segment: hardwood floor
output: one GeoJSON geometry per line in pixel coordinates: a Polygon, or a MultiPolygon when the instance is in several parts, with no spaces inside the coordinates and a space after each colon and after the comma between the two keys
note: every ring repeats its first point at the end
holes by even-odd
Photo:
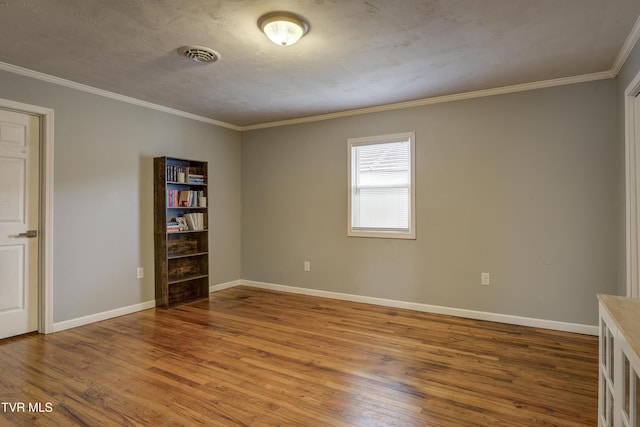
{"type": "Polygon", "coordinates": [[[0,341],[0,425],[23,426],[113,425],[310,426],[596,426],[597,422],[597,337],[486,322],[243,287],[237,287],[212,294],[208,300],[169,310],[153,309],[45,336],[33,334],[0,341]],[[24,413],[16,404],[25,403],[24,413]]]}

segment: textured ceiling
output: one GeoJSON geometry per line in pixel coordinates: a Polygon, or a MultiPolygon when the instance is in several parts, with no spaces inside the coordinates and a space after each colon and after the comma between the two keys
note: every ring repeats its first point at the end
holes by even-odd
{"type": "Polygon", "coordinates": [[[239,126],[243,126],[432,97],[607,71],[612,67],[640,13],[640,0],[309,0],[210,0],[0,0],[0,61],[94,87],[239,126]],[[257,17],[272,10],[287,10],[300,14],[310,22],[310,32],[296,44],[287,48],[274,45],[257,29],[257,17]],[[198,64],[178,55],[176,49],[185,44],[205,45],[221,53],[222,60],[211,64],[198,64]]]}

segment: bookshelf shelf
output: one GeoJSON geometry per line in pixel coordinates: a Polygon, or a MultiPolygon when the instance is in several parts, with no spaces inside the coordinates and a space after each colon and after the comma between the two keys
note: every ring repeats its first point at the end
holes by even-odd
{"type": "Polygon", "coordinates": [[[200,253],[196,253],[181,255],[176,255],[168,256],[168,258],[169,260],[196,256],[203,256],[208,255],[208,252],[198,252],[200,253]]]}
{"type": "Polygon", "coordinates": [[[171,185],[190,186],[207,186],[207,184],[205,183],[191,183],[185,182],[171,181],[167,181],[166,184],[171,185]]]}
{"type": "Polygon", "coordinates": [[[209,276],[207,275],[193,275],[195,276],[191,276],[179,279],[172,280],[168,282],[170,285],[187,282],[199,279],[207,278],[209,276]]]}
{"type": "Polygon", "coordinates": [[[154,159],[154,222],[155,280],[156,306],[167,308],[209,297],[208,263],[208,251],[207,162],[181,159],[169,157],[159,157],[154,159]]]}

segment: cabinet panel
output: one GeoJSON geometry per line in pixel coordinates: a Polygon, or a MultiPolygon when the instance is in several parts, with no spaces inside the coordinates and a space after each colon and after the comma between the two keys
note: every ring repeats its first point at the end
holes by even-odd
{"type": "Polygon", "coordinates": [[[621,365],[620,368],[620,388],[619,393],[616,397],[620,402],[616,409],[620,414],[620,425],[627,426],[640,426],[639,397],[638,388],[640,384],[640,380],[639,376],[640,370],[640,359],[628,343],[623,334],[619,332],[616,338],[619,348],[621,365]]]}
{"type": "Polygon", "coordinates": [[[631,388],[631,384],[630,380],[632,380],[630,364],[628,357],[623,354],[622,356],[623,360],[622,379],[622,387],[623,393],[622,406],[623,414],[629,421],[631,412],[630,407],[631,394],[630,392],[631,388]]]}

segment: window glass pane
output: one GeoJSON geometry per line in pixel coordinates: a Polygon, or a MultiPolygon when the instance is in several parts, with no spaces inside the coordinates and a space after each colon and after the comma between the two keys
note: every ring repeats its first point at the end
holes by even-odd
{"type": "Polygon", "coordinates": [[[409,141],[378,144],[355,146],[357,162],[357,170],[359,177],[358,186],[365,186],[372,185],[376,186],[397,185],[409,185],[409,158],[410,148],[409,141]]]}
{"type": "Polygon", "coordinates": [[[352,226],[356,228],[373,228],[409,230],[410,194],[410,140],[396,142],[367,144],[352,146],[352,226]]]}
{"type": "Polygon", "coordinates": [[[614,412],[613,405],[613,397],[609,389],[607,387],[606,400],[606,413],[605,417],[607,426],[613,426],[613,416],[614,418],[613,410],[614,412]]]}
{"type": "Polygon", "coordinates": [[[612,383],[614,382],[614,358],[615,360],[614,353],[614,337],[610,330],[607,330],[607,340],[608,344],[607,345],[608,367],[608,376],[612,383]]]}
{"type": "Polygon", "coordinates": [[[369,228],[409,229],[409,217],[408,213],[409,201],[409,192],[408,188],[372,188],[359,190],[359,209],[353,212],[357,215],[354,219],[354,227],[369,228]]]}
{"type": "Polygon", "coordinates": [[[623,391],[623,410],[627,417],[629,417],[630,411],[630,405],[631,383],[629,382],[630,376],[630,364],[626,354],[623,354],[623,383],[622,387],[623,391]]]}
{"type": "Polygon", "coordinates": [[[606,324],[602,320],[601,325],[600,336],[604,339],[600,341],[601,356],[600,354],[602,362],[603,360],[603,365],[606,358],[606,333],[607,329],[606,324]]]}

